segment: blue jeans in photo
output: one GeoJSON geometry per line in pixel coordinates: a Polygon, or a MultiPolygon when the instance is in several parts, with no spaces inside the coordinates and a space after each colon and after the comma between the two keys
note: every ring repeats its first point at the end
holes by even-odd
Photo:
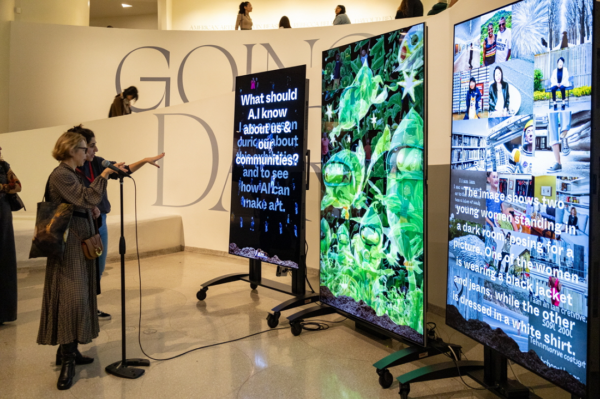
{"type": "Polygon", "coordinates": [[[102,226],[99,228],[99,232],[103,247],[103,251],[101,256],[99,258],[99,272],[101,277],[105,269],[108,249],[108,232],[106,219],[108,215],[101,213],[102,226]]]}

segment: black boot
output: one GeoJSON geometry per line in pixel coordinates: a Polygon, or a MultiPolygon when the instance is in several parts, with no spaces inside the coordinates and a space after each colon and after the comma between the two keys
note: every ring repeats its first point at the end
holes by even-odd
{"type": "MultiPolygon", "coordinates": [[[[92,363],[94,360],[93,358],[85,356],[82,355],[78,349],[76,349],[76,365],[84,365],[92,363]]],[[[62,358],[61,349],[59,345],[56,356],[56,365],[61,367],[62,363],[62,358]]]]}
{"type": "Polygon", "coordinates": [[[73,382],[73,378],[75,374],[75,362],[77,347],[77,342],[72,342],[72,343],[60,346],[62,355],[62,367],[60,375],[57,384],[57,388],[60,390],[67,390],[72,386],[73,382]]]}

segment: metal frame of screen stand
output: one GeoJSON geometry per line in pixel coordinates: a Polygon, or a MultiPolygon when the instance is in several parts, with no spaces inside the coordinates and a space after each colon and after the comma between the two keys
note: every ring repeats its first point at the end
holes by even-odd
{"type": "Polygon", "coordinates": [[[306,192],[309,188],[310,178],[309,170],[310,166],[310,152],[307,148],[309,81],[309,79],[305,80],[305,107],[303,140],[304,146],[303,150],[305,155],[304,159],[305,165],[302,172],[302,181],[306,182],[302,191],[301,204],[301,225],[299,237],[300,247],[300,260],[297,269],[291,269],[292,279],[291,287],[287,285],[271,280],[262,277],[262,261],[255,259],[249,259],[249,273],[235,273],[221,276],[203,283],[196,296],[199,301],[205,301],[209,287],[239,281],[244,281],[250,284],[251,289],[254,290],[259,286],[293,296],[295,297],[282,303],[272,309],[272,313],[267,314],[268,326],[273,329],[278,325],[281,312],[287,310],[319,301],[319,295],[315,293],[306,294],[305,282],[307,277],[306,264],[305,238],[306,224],[306,192]]]}
{"type": "MultiPolygon", "coordinates": [[[[591,157],[590,166],[590,221],[592,227],[590,233],[588,283],[588,316],[587,371],[586,398],[600,398],[600,342],[597,338],[600,334],[600,318],[598,314],[600,307],[599,283],[600,273],[600,247],[597,243],[597,238],[600,234],[600,225],[592,223],[600,213],[600,204],[597,192],[598,185],[597,180],[600,173],[600,147],[598,143],[600,136],[596,130],[599,125],[597,120],[600,95],[600,82],[597,78],[600,59],[600,53],[597,45],[600,41],[600,8],[594,5],[592,14],[594,18],[592,44],[592,143],[596,143],[590,150],[591,157]],[[592,204],[598,204],[595,208],[592,204]]],[[[511,399],[535,399],[540,398],[519,382],[508,378],[507,374],[508,360],[506,356],[478,341],[484,348],[484,356],[483,369],[473,370],[466,370],[462,375],[467,375],[500,398],[511,399]]],[[[517,1],[486,12],[490,13],[515,4],[521,1],[517,1]]],[[[580,397],[572,393],[572,399],[580,397]]],[[[406,375],[408,376],[423,369],[420,369],[406,375]]],[[[524,368],[537,375],[535,371],[524,368]]],[[[399,378],[400,384],[404,382],[399,378]]]]}

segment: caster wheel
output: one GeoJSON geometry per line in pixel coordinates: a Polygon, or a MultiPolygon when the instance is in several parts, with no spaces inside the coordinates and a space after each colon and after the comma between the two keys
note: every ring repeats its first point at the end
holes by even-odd
{"type": "Polygon", "coordinates": [[[410,392],[410,384],[400,384],[400,388],[399,392],[401,399],[408,399],[408,395],[410,392]]]}
{"type": "Polygon", "coordinates": [[[300,322],[295,322],[291,324],[291,329],[292,333],[294,336],[298,336],[301,334],[302,330],[302,326],[300,322]]]}
{"type": "Polygon", "coordinates": [[[278,326],[280,316],[280,312],[276,312],[273,314],[269,313],[267,317],[268,325],[270,328],[274,328],[278,326]]]}
{"type": "Polygon", "coordinates": [[[205,300],[207,295],[206,292],[208,289],[209,288],[204,288],[198,291],[196,296],[199,301],[201,301],[205,300]]]}
{"type": "Polygon", "coordinates": [[[256,284],[250,284],[250,286],[252,290],[257,290],[255,289],[259,286],[256,284]]]}
{"type": "Polygon", "coordinates": [[[381,387],[386,389],[390,387],[392,385],[393,381],[393,377],[389,370],[388,369],[385,369],[381,370],[376,370],[379,375],[379,383],[381,387]]]}

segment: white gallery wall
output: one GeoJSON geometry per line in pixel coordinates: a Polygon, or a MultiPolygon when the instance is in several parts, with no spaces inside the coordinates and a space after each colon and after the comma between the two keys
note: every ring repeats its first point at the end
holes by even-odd
{"type": "MultiPolygon", "coordinates": [[[[145,215],[182,215],[186,246],[227,252],[228,238],[233,116],[234,105],[232,89],[235,76],[307,63],[310,82],[308,147],[313,154],[311,168],[313,182],[320,178],[320,144],[321,112],[320,103],[321,51],[426,20],[428,28],[428,81],[429,183],[428,224],[429,284],[436,287],[445,286],[446,268],[451,107],[452,31],[454,23],[503,5],[509,1],[463,0],[447,12],[429,18],[322,28],[242,32],[145,31],[13,23],[11,29],[10,92],[11,96],[10,119],[13,132],[0,135],[3,156],[10,162],[23,184],[22,197],[33,218],[36,203],[40,201],[47,176],[57,163],[49,155],[56,138],[70,126],[82,123],[96,132],[101,157],[130,162],[165,150],[167,155],[160,170],[147,166],[135,175],[138,189],[138,210],[145,215]],[[135,83],[141,94],[137,107],[154,109],[124,117],[105,119],[115,91],[117,77],[122,88],[135,83]]],[[[307,266],[318,269],[320,185],[313,183],[307,193],[307,238],[310,248],[307,266]]],[[[126,182],[126,204],[127,220],[133,219],[133,186],[126,182]]],[[[445,291],[431,289],[428,302],[444,308],[445,291]]],[[[108,194],[116,210],[118,205],[118,184],[111,183],[108,194]]]]}

